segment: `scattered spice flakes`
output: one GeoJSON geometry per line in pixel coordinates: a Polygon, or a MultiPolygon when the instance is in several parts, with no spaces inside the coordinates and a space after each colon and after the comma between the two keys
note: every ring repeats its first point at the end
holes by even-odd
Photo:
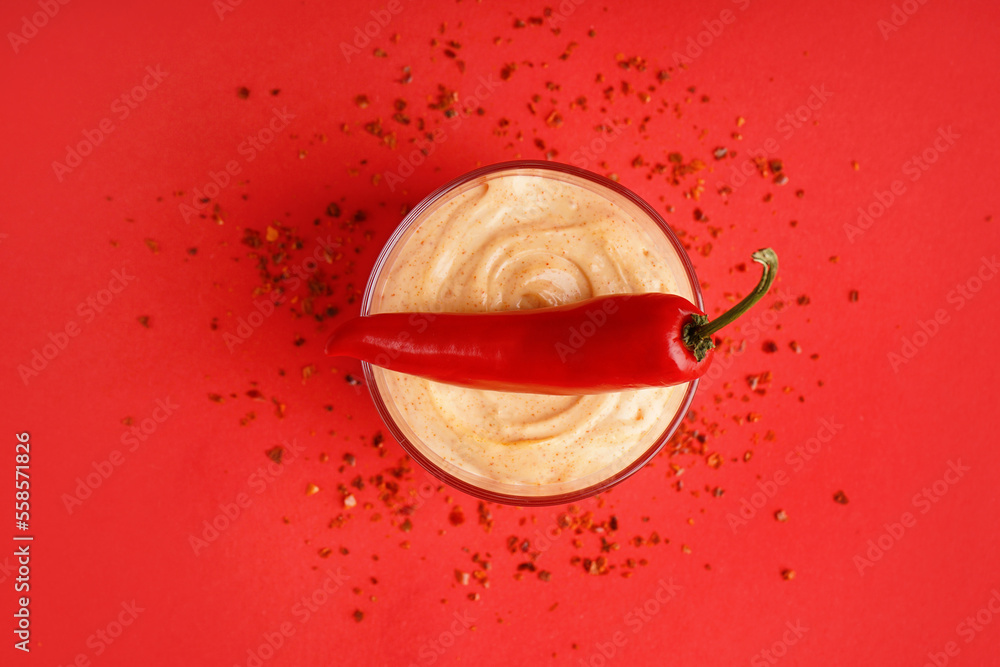
{"type": "Polygon", "coordinates": [[[750,374],[746,376],[746,381],[750,390],[763,395],[766,391],[765,387],[769,386],[773,379],[773,375],[769,370],[758,374],[750,374]]]}
{"type": "Polygon", "coordinates": [[[314,495],[320,491],[320,487],[312,483],[308,483],[306,489],[306,495],[309,496],[314,495]]]}
{"type": "Polygon", "coordinates": [[[381,123],[381,118],[376,118],[375,120],[365,124],[363,127],[368,133],[379,138],[382,138],[384,134],[381,123]]]}
{"type": "Polygon", "coordinates": [[[790,349],[796,354],[802,354],[802,348],[797,341],[793,340],[789,344],[790,349]]]}
{"type": "Polygon", "coordinates": [[[263,244],[263,240],[259,231],[251,228],[245,229],[241,239],[241,243],[251,248],[260,248],[263,244]]]}
{"type": "Polygon", "coordinates": [[[796,572],[792,569],[784,569],[781,573],[782,578],[787,581],[793,580],[796,576],[796,572]]]}
{"type": "Polygon", "coordinates": [[[787,522],[788,518],[787,514],[784,509],[780,509],[775,512],[774,516],[777,521],[782,522],[787,522]]]}
{"type": "Polygon", "coordinates": [[[357,106],[362,109],[366,108],[370,105],[370,101],[367,95],[360,94],[355,97],[354,101],[357,106]]]}
{"type": "Polygon", "coordinates": [[[250,89],[244,86],[237,89],[237,94],[239,99],[246,100],[250,95],[250,89]]]}
{"type": "Polygon", "coordinates": [[[807,305],[812,302],[808,295],[802,295],[797,298],[797,304],[801,306],[807,305]]]}
{"type": "Polygon", "coordinates": [[[564,121],[562,115],[558,111],[554,110],[546,117],[545,121],[546,125],[553,128],[557,128],[562,126],[564,121]]]}
{"type": "Polygon", "coordinates": [[[159,254],[160,248],[158,242],[147,237],[144,241],[148,249],[154,254],[159,254]]]}
{"type": "Polygon", "coordinates": [[[208,393],[208,397],[210,401],[221,404],[225,402],[224,398],[221,394],[215,393],[208,393]]]}
{"type": "Polygon", "coordinates": [[[560,60],[568,60],[571,55],[575,49],[579,46],[577,42],[571,41],[567,46],[563,53],[559,57],[560,60]]]}
{"type": "Polygon", "coordinates": [[[279,445],[265,451],[265,455],[271,460],[277,464],[281,465],[284,452],[284,448],[279,445]]]}
{"type": "MultiPolygon", "coordinates": [[[[405,532],[412,531],[412,522],[409,516],[413,507],[414,491],[403,483],[410,464],[400,459],[400,463],[384,469],[376,475],[364,478],[359,474],[355,474],[355,481],[343,480],[336,497],[347,506],[352,502],[347,498],[353,498],[355,503],[354,507],[370,511],[376,509],[375,502],[364,502],[359,500],[360,494],[348,493],[348,487],[356,483],[372,485],[368,488],[376,489],[380,501],[385,503],[385,508],[378,506],[383,512],[376,512],[377,520],[388,520],[405,532]]],[[[577,555],[572,563],[574,568],[582,566],[585,571],[579,575],[607,574],[612,570],[617,570],[626,576],[632,572],[626,571],[649,562],[644,559],[624,558],[618,564],[608,561],[619,548],[619,543],[610,537],[618,529],[617,521],[610,520],[602,521],[590,513],[573,507],[564,519],[560,517],[559,530],[567,530],[567,526],[574,526],[568,529],[576,533],[571,543],[577,548],[585,548],[587,536],[601,540],[600,552],[587,559],[577,555]]],[[[678,437],[673,438],[669,454],[690,454],[707,457],[710,464],[720,465],[723,461],[721,455],[713,458],[706,449],[706,436],[716,436],[726,431],[703,416],[700,421],[693,415],[685,419],[684,427],[678,430],[678,437]]],[[[704,186],[691,185],[691,181],[698,180],[698,171],[711,169],[704,162],[689,158],[689,162],[685,162],[685,158],[676,153],[669,162],[661,155],[662,164],[657,164],[655,155],[652,160],[642,159],[632,167],[649,169],[651,176],[665,176],[668,180],[680,183],[683,179],[695,176],[682,186],[687,189],[684,193],[685,198],[697,200],[697,196],[704,190],[704,186]]],[[[292,266],[293,257],[285,256],[303,247],[288,246],[270,247],[272,243],[287,244],[290,239],[285,235],[290,235],[287,229],[281,228],[278,240],[272,240],[269,232],[261,232],[253,242],[258,245],[250,247],[262,248],[259,252],[270,274],[275,274],[265,280],[273,284],[280,280],[280,271],[285,266],[292,266]],[[280,256],[279,260],[271,262],[271,256],[280,256]],[[265,242],[270,246],[265,248],[265,242]]],[[[543,581],[548,581],[554,571],[558,575],[562,570],[541,570],[536,561],[538,549],[522,538],[514,537],[514,548],[517,554],[515,564],[526,560],[535,566],[531,569],[523,569],[522,574],[534,573],[543,581]]],[[[338,197],[339,203],[333,202],[327,208],[325,222],[318,223],[332,226],[341,225],[342,229],[353,231],[357,221],[353,221],[348,209],[340,210],[346,200],[338,197]],[[343,217],[346,213],[347,219],[343,217]]],[[[493,523],[490,505],[480,502],[478,516],[480,527],[489,533],[493,523]]],[[[547,117],[542,109],[547,100],[539,96],[536,103],[540,120],[545,118],[548,125],[565,121],[552,109],[547,117]]],[[[345,465],[340,466],[341,472],[348,470],[347,474],[356,473],[369,474],[364,472],[364,465],[360,459],[352,456],[349,462],[345,456],[345,465]]],[[[670,543],[656,535],[655,541],[651,535],[646,542],[644,536],[635,536],[639,541],[634,543],[630,538],[620,543],[625,547],[670,543]]],[[[449,504],[449,521],[453,526],[464,522],[464,509],[449,504]]],[[[382,439],[380,433],[369,443],[375,447],[379,457],[383,458],[392,453],[392,448],[386,449],[381,446],[382,439]]],[[[517,132],[507,119],[500,119],[494,132],[506,137],[508,132],[517,132]]],[[[379,124],[373,127],[383,142],[389,126],[388,117],[394,110],[390,110],[379,124]]],[[[465,582],[459,578],[459,583],[471,582],[473,578],[481,583],[487,567],[484,566],[482,570],[466,573],[465,582]]],[[[449,90],[440,86],[437,105],[449,109],[449,90]]],[[[695,484],[695,493],[720,495],[722,491],[721,487],[704,486],[703,490],[699,488],[702,484],[695,484]]],[[[330,522],[331,527],[342,525],[351,518],[348,512],[343,511],[330,522]]],[[[406,123],[398,119],[394,119],[402,124],[411,123],[422,131],[424,121],[418,117],[405,117],[406,123]]],[[[689,235],[687,241],[695,248],[704,248],[705,239],[689,235]]],[[[361,385],[364,377],[349,375],[341,375],[349,385],[361,385]]],[[[393,106],[396,113],[401,114],[409,107],[405,100],[397,99],[393,106]]],[[[578,103],[570,104],[569,109],[586,108],[586,98],[581,96],[578,103]]],[[[715,158],[735,156],[735,152],[725,148],[719,151],[715,158]]],[[[325,284],[333,286],[329,280],[331,276],[327,275],[316,281],[319,288],[325,284]]],[[[707,222],[707,217],[701,209],[694,216],[697,221],[707,222]]],[[[612,132],[613,127],[601,125],[596,130],[601,133],[612,132]]],[[[526,526],[528,520],[535,524],[535,517],[522,517],[521,526],[526,526]]],[[[304,338],[296,334],[295,345],[304,344],[304,338]]],[[[775,172],[770,165],[764,163],[769,175],[773,176],[775,172]]],[[[404,202],[400,216],[407,214],[408,207],[404,202]]],[[[606,163],[600,165],[603,170],[610,171],[612,167],[606,163]]],[[[749,460],[752,452],[748,450],[743,456],[744,460],[749,460]]],[[[758,378],[758,383],[754,390],[763,389],[763,384],[758,378]]],[[[682,551],[690,554],[691,548],[684,544],[682,551]]],[[[303,308],[299,311],[311,316],[312,312],[303,308]]],[[[406,549],[410,542],[406,541],[399,546],[406,549]]],[[[547,150],[544,141],[538,150],[547,150]]],[[[626,119],[623,124],[627,125],[634,121],[626,119]]],[[[530,136],[519,140],[533,141],[530,136]]],[[[643,85],[636,82],[636,87],[642,89],[643,85]]],[[[349,296],[354,288],[350,288],[346,292],[349,296]]],[[[711,150],[711,144],[702,147],[711,150]]],[[[318,306],[317,314],[324,310],[318,306]]],[[[615,84],[614,89],[617,93],[619,87],[615,84]]],[[[435,101],[432,94],[428,101],[435,101]]],[[[668,79],[669,75],[664,75],[663,80],[668,79]]],[[[569,100],[574,96],[567,93],[569,100]]],[[[680,479],[673,478],[671,483],[680,479]]],[[[308,336],[309,331],[302,330],[308,336]]],[[[259,400],[268,400],[262,396],[259,400]]],[[[725,344],[718,340],[720,346],[725,344]]],[[[334,274],[333,278],[341,277],[334,274]]],[[[407,67],[403,72],[409,72],[407,67]]],[[[631,88],[634,93],[637,88],[631,88]]],[[[783,173],[783,167],[778,173],[783,173]]],[[[743,410],[742,415],[748,414],[743,410]]],[[[347,240],[345,244],[353,241],[347,240]]]]}
{"type": "Polygon", "coordinates": [[[855,171],[859,171],[860,169],[860,165],[858,161],[855,160],[851,162],[852,169],[855,171]]]}
{"type": "Polygon", "coordinates": [[[273,396],[271,400],[275,407],[275,414],[279,419],[283,419],[285,417],[286,407],[284,403],[275,398],[273,396]]]}
{"type": "Polygon", "coordinates": [[[848,295],[849,301],[853,303],[858,301],[859,299],[859,294],[858,290],[851,290],[848,295]]]}
{"type": "Polygon", "coordinates": [[[838,490],[833,497],[834,501],[839,504],[845,505],[849,503],[849,500],[843,490],[838,490]]]}
{"type": "Polygon", "coordinates": [[[483,527],[484,532],[489,533],[492,531],[493,525],[493,520],[492,513],[485,502],[480,501],[478,505],[479,525],[483,527]]]}
{"type": "Polygon", "coordinates": [[[774,353],[778,351],[778,346],[776,342],[772,340],[768,340],[763,342],[762,346],[762,350],[766,353],[774,353]]]}
{"type": "Polygon", "coordinates": [[[589,575],[606,575],[610,573],[610,570],[608,560],[605,556],[599,556],[595,559],[585,558],[582,561],[583,568],[589,575]]]}
{"type": "Polygon", "coordinates": [[[352,617],[355,621],[359,623],[363,621],[364,617],[364,612],[359,609],[357,609],[353,612],[352,617]]]}
{"type": "Polygon", "coordinates": [[[357,504],[357,499],[353,494],[349,494],[343,497],[343,503],[344,507],[349,508],[355,507],[357,504]]]}
{"type": "Polygon", "coordinates": [[[145,328],[150,328],[150,317],[147,315],[137,316],[137,321],[145,328]]]}
{"type": "Polygon", "coordinates": [[[332,548],[328,547],[325,547],[318,550],[318,555],[322,558],[328,558],[333,552],[332,548]]]}

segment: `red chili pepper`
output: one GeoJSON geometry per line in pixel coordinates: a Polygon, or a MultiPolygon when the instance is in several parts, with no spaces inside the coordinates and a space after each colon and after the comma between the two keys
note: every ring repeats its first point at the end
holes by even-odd
{"type": "Polygon", "coordinates": [[[760,283],[746,298],[714,321],[681,296],[657,293],[607,295],[553,308],[482,313],[386,313],[354,318],[341,325],[327,341],[326,354],[353,357],[387,369],[460,386],[502,391],[566,395],[590,394],[677,384],[699,378],[710,366],[713,346],[712,335],[754,305],[771,288],[777,269],[777,255],[769,248],[754,252],[753,259],[765,266],[760,283]]]}

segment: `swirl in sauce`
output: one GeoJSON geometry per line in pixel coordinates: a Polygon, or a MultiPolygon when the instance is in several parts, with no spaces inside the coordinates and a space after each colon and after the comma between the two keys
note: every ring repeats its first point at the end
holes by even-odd
{"type": "MultiPolygon", "coordinates": [[[[382,272],[386,277],[372,302],[370,312],[480,312],[553,306],[607,294],[650,292],[680,293],[668,256],[671,251],[614,201],[570,182],[532,175],[500,175],[469,189],[427,213],[382,272]]],[[[382,369],[376,374],[386,399],[426,451],[465,472],[504,484],[539,485],[566,483],[603,471],[609,476],[629,464],[661,435],[682,401],[687,385],[575,397],[495,392],[457,387],[382,369]]]]}

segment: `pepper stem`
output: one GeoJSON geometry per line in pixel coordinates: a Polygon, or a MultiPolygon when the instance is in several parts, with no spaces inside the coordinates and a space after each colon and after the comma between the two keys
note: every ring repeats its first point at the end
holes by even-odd
{"type": "Polygon", "coordinates": [[[684,344],[694,355],[697,361],[701,361],[715,345],[712,336],[718,331],[742,315],[760,300],[767,293],[774,281],[778,267],[778,259],[776,253],[770,248],[765,248],[752,253],[752,259],[763,265],[763,273],[757,286],[741,301],[717,318],[711,321],[705,315],[694,315],[691,322],[685,325],[682,336],[684,344]]]}

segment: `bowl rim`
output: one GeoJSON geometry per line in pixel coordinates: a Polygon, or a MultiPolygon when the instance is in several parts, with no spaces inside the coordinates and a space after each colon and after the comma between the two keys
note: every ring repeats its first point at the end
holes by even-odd
{"type": "MultiPolygon", "coordinates": [[[[645,452],[615,474],[596,483],[578,490],[545,496],[524,496],[488,490],[454,476],[431,461],[408,440],[392,416],[380,392],[370,363],[362,361],[363,371],[370,394],[382,421],[409,457],[435,478],[478,499],[504,504],[528,507],[550,506],[575,502],[612,488],[640,470],[662,450],[688,413],[700,380],[691,381],[674,417],[661,434],[645,452]]],[[[675,233],[650,204],[626,187],[602,175],[574,166],[556,162],[528,159],[507,161],[483,166],[458,176],[431,192],[405,216],[385,244],[372,268],[362,301],[361,315],[369,314],[372,303],[374,289],[389,257],[401,239],[424,212],[453,190],[473,180],[498,172],[517,169],[530,169],[558,172],[586,180],[611,190],[636,206],[656,224],[673,247],[692,287],[698,309],[704,309],[700,285],[689,256],[675,233]]]]}

